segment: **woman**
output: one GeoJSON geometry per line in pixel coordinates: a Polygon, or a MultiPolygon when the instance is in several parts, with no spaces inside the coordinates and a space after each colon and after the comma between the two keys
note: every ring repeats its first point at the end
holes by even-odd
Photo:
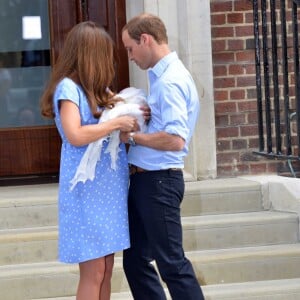
{"type": "Polygon", "coordinates": [[[121,143],[116,170],[111,169],[110,154],[105,152],[108,142],[104,141],[102,148],[101,159],[97,162],[94,180],[76,184],[74,189],[70,189],[72,179],[88,144],[107,136],[116,129],[126,132],[137,128],[136,119],[130,116],[122,116],[103,122],[98,123],[101,112],[114,106],[113,94],[106,88],[111,85],[114,77],[114,52],[112,39],[103,28],[97,27],[95,23],[88,21],[77,24],[68,34],[62,51],[41,100],[41,111],[44,116],[54,119],[62,140],[61,158],[59,182],[59,260],[66,263],[79,263],[80,276],[76,300],[105,300],[110,299],[111,287],[111,279],[115,252],[124,250],[130,246],[129,239],[127,211],[128,173],[128,167],[125,146],[121,143]]]}

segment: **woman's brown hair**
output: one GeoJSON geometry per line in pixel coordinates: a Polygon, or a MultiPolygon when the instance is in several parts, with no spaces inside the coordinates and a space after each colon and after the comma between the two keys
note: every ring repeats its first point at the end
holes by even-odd
{"type": "Polygon", "coordinates": [[[100,117],[99,107],[111,107],[113,104],[112,93],[107,92],[107,88],[111,85],[115,75],[114,62],[114,44],[112,39],[106,31],[91,21],[87,21],[75,25],[67,35],[63,48],[55,65],[52,71],[51,77],[45,90],[41,98],[41,112],[43,116],[50,118],[54,118],[53,101],[53,97],[56,87],[60,80],[66,77],[70,78],[82,87],[86,95],[92,112],[95,117],[100,117]]]}

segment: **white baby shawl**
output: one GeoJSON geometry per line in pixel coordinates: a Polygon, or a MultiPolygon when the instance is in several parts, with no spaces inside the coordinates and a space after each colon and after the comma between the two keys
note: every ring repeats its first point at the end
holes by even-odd
{"type": "MultiPolygon", "coordinates": [[[[109,135],[89,144],[82,158],[75,174],[71,182],[71,190],[75,187],[78,182],[86,183],[86,180],[94,180],[95,174],[95,168],[97,163],[100,159],[101,154],[102,144],[105,140],[108,140],[108,146],[105,153],[109,152],[111,157],[111,168],[115,170],[116,168],[116,161],[118,158],[120,140],[119,135],[121,130],[115,130],[109,135]]],[[[142,110],[140,108],[141,106],[146,104],[146,96],[143,90],[132,87],[130,87],[123,90],[114,97],[121,97],[124,101],[117,102],[113,109],[105,109],[103,112],[99,122],[104,122],[123,115],[130,115],[136,118],[141,131],[145,131],[146,126],[142,110]]]]}

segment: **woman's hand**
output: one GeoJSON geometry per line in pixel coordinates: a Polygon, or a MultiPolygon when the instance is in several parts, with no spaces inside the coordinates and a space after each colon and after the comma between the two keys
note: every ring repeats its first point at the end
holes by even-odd
{"type": "Polygon", "coordinates": [[[123,116],[116,118],[116,120],[119,124],[119,130],[123,131],[124,132],[128,132],[135,131],[136,127],[138,126],[136,118],[135,118],[131,116],[126,115],[124,116],[123,116]]]}

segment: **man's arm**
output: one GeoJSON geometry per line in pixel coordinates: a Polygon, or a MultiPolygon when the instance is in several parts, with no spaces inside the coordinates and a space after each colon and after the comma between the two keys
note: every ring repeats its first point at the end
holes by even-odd
{"type": "MultiPolygon", "coordinates": [[[[182,150],[185,144],[185,142],[183,138],[177,135],[170,134],[162,131],[160,132],[147,134],[138,132],[133,134],[133,138],[136,144],[148,147],[159,150],[166,151],[178,151],[182,150]]],[[[121,141],[125,143],[128,143],[128,138],[129,140],[130,133],[126,132],[122,132],[120,135],[121,141]]]]}

